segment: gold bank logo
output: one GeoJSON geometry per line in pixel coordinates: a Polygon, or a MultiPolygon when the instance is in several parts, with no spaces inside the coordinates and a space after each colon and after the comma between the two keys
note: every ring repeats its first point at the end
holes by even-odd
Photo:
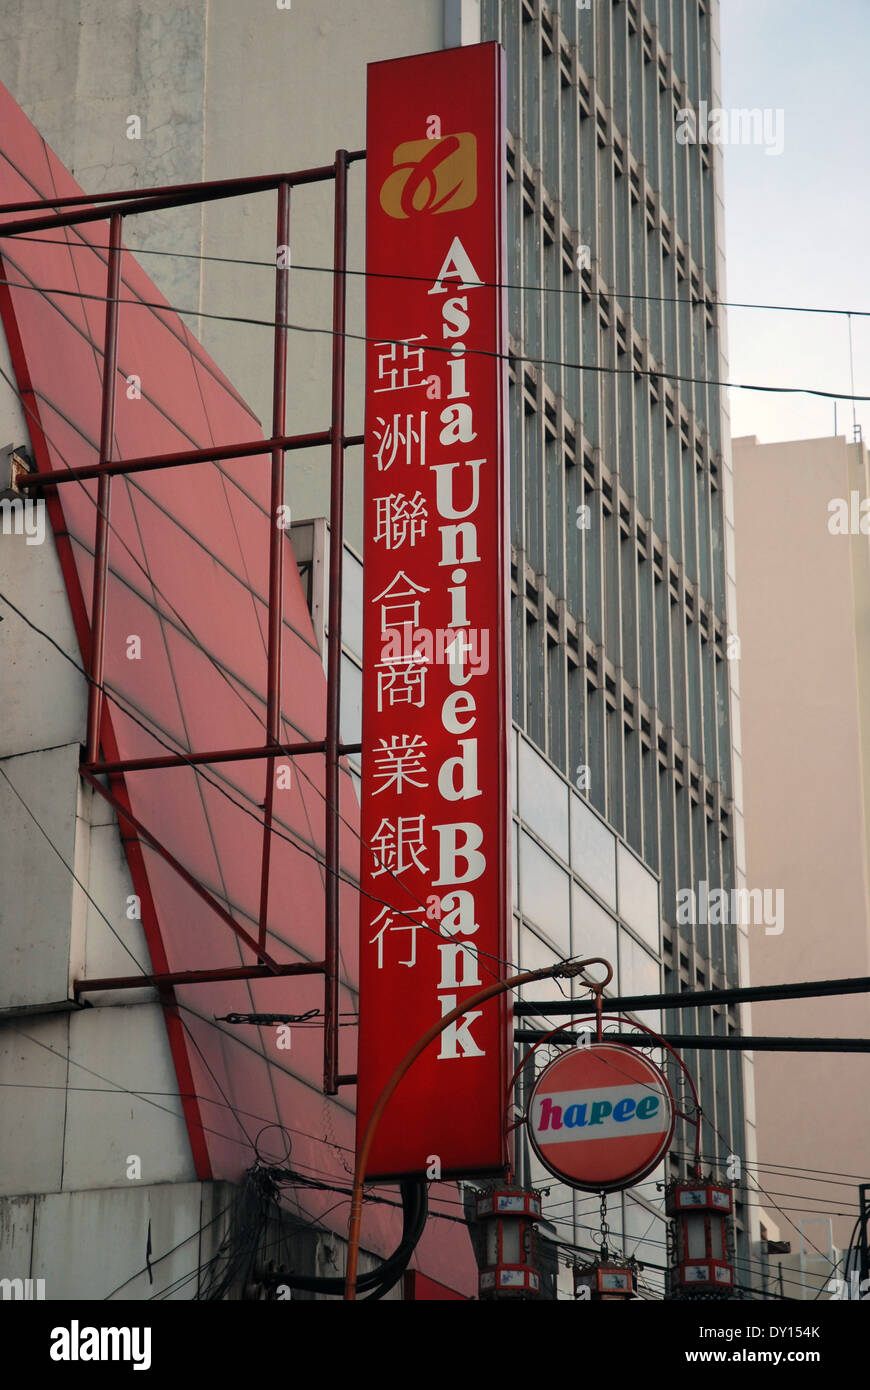
{"type": "Polygon", "coordinates": [[[393,152],[393,168],[380,189],[380,204],[389,217],[406,220],[421,215],[459,211],[472,206],[477,198],[477,143],[475,134],[466,132],[433,139],[423,139],[401,143],[393,152]]]}

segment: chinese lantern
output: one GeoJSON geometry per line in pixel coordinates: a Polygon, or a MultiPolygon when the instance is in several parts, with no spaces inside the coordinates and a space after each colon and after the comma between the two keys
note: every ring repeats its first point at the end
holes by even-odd
{"type": "Polygon", "coordinates": [[[675,1264],[671,1272],[672,1286],[676,1292],[688,1294],[694,1291],[701,1293],[728,1292],[733,1288],[733,1269],[727,1258],[729,1222],[733,1206],[731,1189],[700,1181],[673,1184],[668,1190],[666,1208],[673,1221],[675,1244],[675,1264]]]}
{"type": "Polygon", "coordinates": [[[535,1262],[535,1225],[541,1218],[541,1199],[538,1193],[520,1187],[495,1187],[476,1199],[476,1214],[483,1227],[483,1257],[479,1278],[479,1292],[481,1300],[491,1300],[505,1297],[534,1298],[539,1296],[541,1287],[540,1273],[535,1262]]]}
{"type": "Polygon", "coordinates": [[[585,1266],[574,1266],[574,1292],[575,1298],[591,1301],[628,1301],[637,1297],[634,1268],[627,1264],[616,1263],[612,1259],[599,1261],[585,1266]]]}

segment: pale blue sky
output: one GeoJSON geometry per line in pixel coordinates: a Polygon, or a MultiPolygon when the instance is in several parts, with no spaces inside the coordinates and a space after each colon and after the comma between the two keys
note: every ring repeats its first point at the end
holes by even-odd
{"type": "MultiPolygon", "coordinates": [[[[783,109],[784,149],[780,155],[767,155],[761,145],[725,147],[727,300],[870,310],[870,116],[870,0],[721,0],[722,79],[724,108],[783,109]]],[[[848,320],[826,315],[801,315],[729,309],[729,378],[734,381],[811,386],[849,393],[848,320]]],[[[834,403],[808,397],[731,392],[732,434],[757,434],[762,442],[833,435],[834,403]]],[[[870,396],[870,319],[852,319],[855,391],[870,396]]],[[[842,400],[838,406],[838,433],[852,432],[852,405],[842,400]]],[[[865,439],[870,438],[870,402],[855,406],[865,439]]]]}

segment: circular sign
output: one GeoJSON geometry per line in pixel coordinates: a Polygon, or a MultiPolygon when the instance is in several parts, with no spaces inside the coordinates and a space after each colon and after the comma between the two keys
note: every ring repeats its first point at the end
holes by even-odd
{"type": "Polygon", "coordinates": [[[663,1073],[641,1053],[619,1045],[599,1042],[562,1054],[544,1069],[533,1088],[527,1115],[528,1132],[536,1155],[549,1171],[572,1187],[588,1191],[617,1190],[638,1182],[656,1166],[672,1142],[675,1120],[673,1099],[663,1073]]]}

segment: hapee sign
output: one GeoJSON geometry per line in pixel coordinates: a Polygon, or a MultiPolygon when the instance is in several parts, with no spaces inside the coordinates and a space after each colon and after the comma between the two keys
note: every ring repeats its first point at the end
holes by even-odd
{"type": "Polygon", "coordinates": [[[534,1151],[549,1171],[572,1187],[593,1192],[618,1190],[635,1184],[654,1169],[670,1146],[675,1126],[675,1110],[669,1086],[661,1070],[645,1055],[623,1046],[600,1041],[561,1054],[542,1071],[535,1084],[528,1104],[527,1129],[534,1151]]]}
{"type": "MultiPolygon", "coordinates": [[[[364,631],[358,1129],[360,1135],[386,1081],[417,1038],[484,985],[504,976],[509,937],[508,782],[509,685],[505,631],[508,594],[506,499],[504,260],[504,56],[498,44],[486,44],[370,65],[368,71],[366,321],[367,352],[364,484],[364,631]]],[[[381,1120],[368,1168],[374,1177],[426,1172],[432,1176],[499,1170],[505,1162],[505,1091],[510,1044],[509,1003],[504,996],[458,1017],[417,1061],[381,1120]]]]}

